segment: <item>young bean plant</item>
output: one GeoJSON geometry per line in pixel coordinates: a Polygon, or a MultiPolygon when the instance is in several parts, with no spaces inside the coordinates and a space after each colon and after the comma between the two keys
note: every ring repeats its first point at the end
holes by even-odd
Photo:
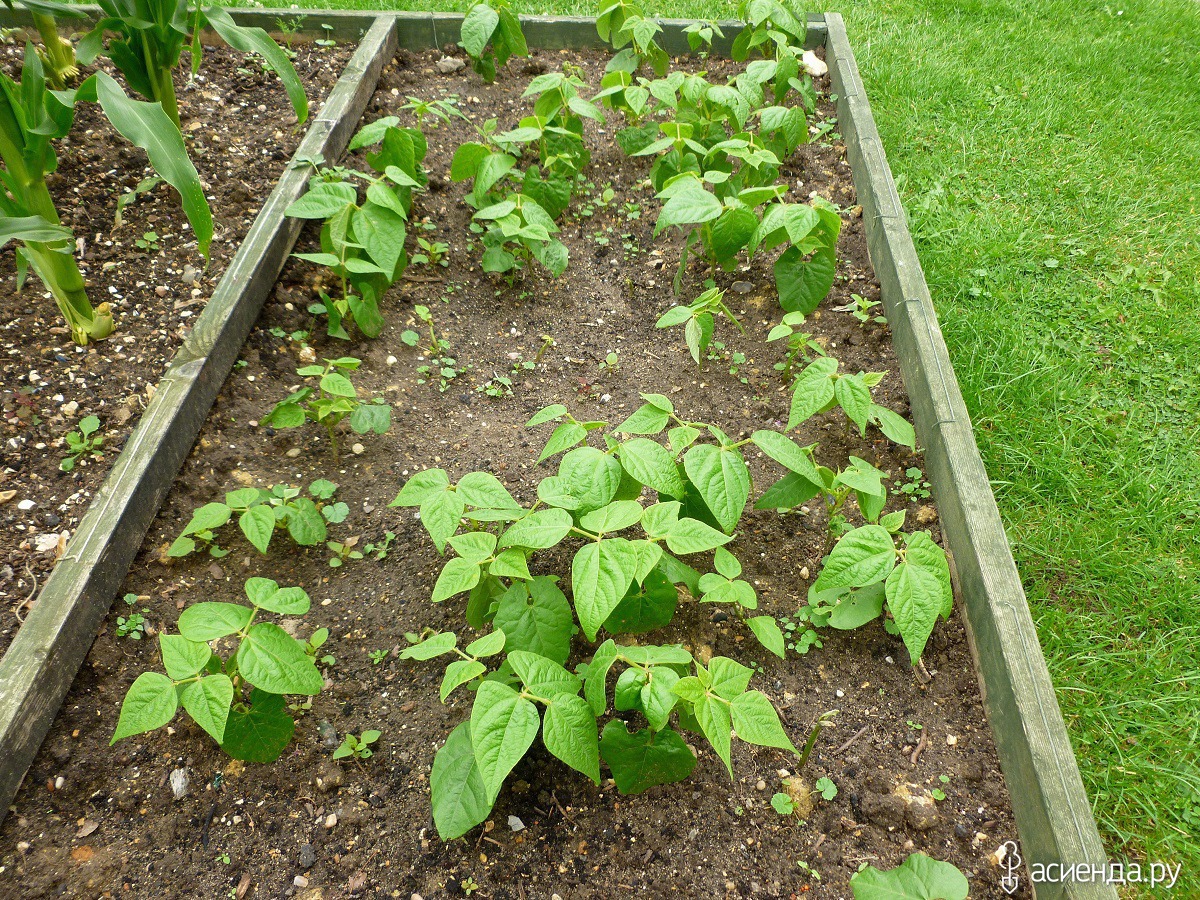
{"type": "Polygon", "coordinates": [[[264,612],[284,616],[302,616],[311,608],[308,595],[299,587],[283,587],[268,579],[253,577],[244,583],[248,604],[225,602],[197,602],[183,611],[178,620],[179,635],[159,633],[164,673],[144,672],[134,681],[124,699],[111,743],[165,726],[173,720],[180,706],[230,757],[250,762],[272,762],[278,758],[290,740],[296,724],[286,711],[284,695],[317,695],[325,683],[303,643],[277,624],[258,620],[264,612]],[[225,660],[212,650],[212,642],[236,639],[237,647],[225,660]]]}
{"type": "Polygon", "coordinates": [[[634,73],[644,64],[649,64],[659,77],[665,74],[670,62],[669,56],[656,39],[663,31],[657,21],[646,17],[645,11],[640,5],[629,0],[600,0],[596,20],[596,27],[600,38],[619,51],[608,63],[607,71],[622,69],[634,73]]]}
{"type": "Polygon", "coordinates": [[[691,355],[698,366],[702,367],[714,332],[715,316],[723,316],[733,323],[744,336],[745,332],[738,320],[728,308],[724,301],[724,291],[713,287],[708,289],[689,305],[673,307],[661,316],[656,323],[656,327],[662,329],[685,324],[685,340],[691,355]]]}
{"type": "Polygon", "coordinates": [[[274,485],[271,489],[243,488],[227,493],[223,502],[212,502],[196,509],[187,525],[168,550],[169,557],[185,557],[203,545],[213,557],[220,558],[231,552],[218,545],[216,532],[236,517],[240,531],[259,552],[265,554],[276,530],[285,530],[296,544],[303,546],[315,546],[327,539],[326,523],[336,524],[344,521],[350,510],[345,503],[332,501],[338,485],[321,478],[308,487],[309,497],[302,497],[300,489],[284,485],[274,485]]]}
{"type": "Polygon", "coordinates": [[[527,57],[529,52],[519,19],[507,0],[480,0],[471,5],[462,23],[460,45],[471,59],[473,69],[489,84],[494,82],[498,68],[503,67],[511,57],[527,57]]]}
{"type": "Polygon", "coordinates": [[[428,144],[419,129],[398,127],[396,117],[387,117],[364,126],[349,143],[350,151],[380,146],[378,151],[366,154],[367,164],[376,172],[375,176],[345,168],[322,169],[310,181],[307,193],[289,206],[287,214],[296,218],[323,220],[320,252],[293,254],[298,258],[327,268],[340,282],[337,297],[320,289],[320,302],[309,307],[311,312],[328,316],[328,335],[349,340],[346,322],[351,319],[366,337],[376,337],[385,325],[379,306],[386,291],[404,273],[409,261],[405,248],[406,222],[411,210],[413,190],[423,189],[428,180],[422,166],[428,144]],[[365,201],[359,204],[358,181],[365,182],[365,201]]]}
{"type": "Polygon", "coordinates": [[[311,420],[324,428],[328,437],[334,461],[338,458],[339,448],[337,429],[342,421],[347,420],[351,430],[358,434],[385,434],[391,426],[391,406],[380,396],[367,401],[359,401],[357,389],[347,375],[359,367],[361,361],[352,357],[325,360],[325,365],[310,365],[299,368],[296,373],[302,377],[319,379],[316,387],[302,387],[277,404],[263,420],[263,424],[281,428],[298,427],[311,420]]]}

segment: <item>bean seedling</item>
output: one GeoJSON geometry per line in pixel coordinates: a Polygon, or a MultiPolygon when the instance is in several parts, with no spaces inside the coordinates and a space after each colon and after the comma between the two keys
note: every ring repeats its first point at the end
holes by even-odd
{"type": "Polygon", "coordinates": [[[245,593],[249,603],[199,602],[182,611],[178,621],[179,635],[161,633],[159,637],[165,674],[146,671],[137,677],[124,699],[111,743],[165,726],[174,718],[180,706],[233,758],[249,762],[271,762],[278,758],[291,738],[296,723],[285,711],[284,694],[317,695],[325,682],[302,643],[273,622],[256,621],[263,612],[292,617],[306,614],[311,606],[308,595],[298,587],[281,588],[272,580],[254,577],[245,582],[245,593]],[[232,636],[237,640],[237,650],[224,660],[211,649],[210,642],[232,636]]]}
{"type": "Polygon", "coordinates": [[[279,428],[299,427],[309,420],[321,425],[326,431],[334,460],[338,459],[337,425],[348,419],[349,428],[358,434],[384,434],[391,426],[391,406],[380,396],[366,402],[358,400],[357,391],[347,374],[359,368],[360,360],[348,356],[336,359],[325,359],[325,366],[313,365],[298,368],[297,374],[306,378],[319,378],[317,388],[303,387],[278,403],[264,419],[262,423],[279,428]]]}
{"type": "Polygon", "coordinates": [[[664,329],[686,323],[685,328],[685,340],[690,353],[697,365],[702,367],[702,360],[706,357],[714,331],[715,316],[723,316],[733,323],[744,336],[745,332],[741,324],[725,304],[724,299],[725,292],[711,286],[689,305],[673,307],[661,316],[656,323],[657,328],[664,329]]]}
{"type": "Polygon", "coordinates": [[[283,528],[299,546],[314,546],[327,539],[326,523],[336,524],[344,521],[349,511],[345,502],[330,502],[338,485],[320,478],[309,486],[310,498],[300,496],[300,489],[284,485],[275,485],[269,490],[245,488],[226,493],[224,502],[212,502],[196,509],[187,525],[168,550],[168,557],[182,557],[194,552],[199,544],[205,546],[213,557],[221,558],[229,553],[216,543],[216,531],[226,525],[236,514],[240,531],[260,552],[265,554],[275,531],[283,528]]]}

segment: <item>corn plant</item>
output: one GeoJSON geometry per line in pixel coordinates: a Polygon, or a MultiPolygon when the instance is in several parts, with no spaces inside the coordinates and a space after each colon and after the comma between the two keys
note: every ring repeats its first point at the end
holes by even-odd
{"type": "Polygon", "coordinates": [[[480,0],[470,7],[462,23],[460,44],[471,59],[474,70],[489,84],[495,81],[497,69],[504,66],[510,57],[527,57],[529,52],[519,20],[507,0],[480,0]]]}
{"type": "Polygon", "coordinates": [[[158,101],[176,128],[181,126],[173,76],[185,47],[189,50],[193,75],[199,71],[202,60],[201,32],[209,27],[234,50],[258,55],[282,82],[301,124],[307,119],[308,107],[304,89],[288,56],[262,28],[238,25],[226,11],[219,7],[189,6],[188,0],[97,0],[103,14],[91,30],[78,41],[77,55],[81,63],[90,64],[100,55],[106,55],[122,73],[131,88],[148,99],[158,101]]]}
{"type": "MultiPolygon", "coordinates": [[[[21,0],[20,6],[30,13],[34,26],[43,44],[39,54],[43,64],[47,81],[55,89],[64,89],[69,81],[78,74],[74,45],[59,34],[56,22],[60,19],[86,19],[86,14],[74,7],[45,0],[21,0]]],[[[12,0],[4,0],[6,6],[13,10],[18,8],[12,0]]]]}
{"type": "Polygon", "coordinates": [[[244,582],[248,604],[203,601],[186,608],[178,618],[179,635],[159,634],[164,672],[143,672],[133,683],[123,700],[117,726],[110,743],[163,727],[173,720],[180,707],[233,758],[250,762],[269,763],[278,758],[292,737],[296,722],[285,712],[285,694],[315,695],[321,691],[325,680],[306,651],[306,644],[288,634],[278,623],[258,621],[264,612],[284,616],[302,616],[310,609],[310,597],[299,587],[282,587],[269,579],[253,577],[244,582]],[[237,639],[237,649],[225,660],[212,651],[212,642],[230,637],[237,639]]]}
{"type": "Polygon", "coordinates": [[[145,150],[156,172],[180,193],[184,210],[196,234],[199,252],[206,257],[213,232],[212,217],[195,169],[189,159],[181,137],[159,105],[131,100],[111,77],[99,71],[72,91],[49,91],[40,59],[30,43],[26,49],[19,82],[0,72],[0,184],[0,247],[12,239],[22,242],[17,252],[19,274],[31,266],[55,300],[75,341],[81,345],[107,337],[115,328],[110,305],[104,302],[94,309],[89,301],[85,283],[74,258],[72,233],[62,225],[45,179],[58,165],[52,142],[70,132],[77,102],[98,102],[115,129],[128,140],[145,150]]]}

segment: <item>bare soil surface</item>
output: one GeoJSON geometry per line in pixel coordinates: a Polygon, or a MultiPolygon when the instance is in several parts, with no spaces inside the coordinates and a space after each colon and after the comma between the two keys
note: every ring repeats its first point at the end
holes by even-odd
{"type": "MultiPolygon", "coordinates": [[[[513,286],[481,272],[462,185],[448,182],[449,159],[474,126],[458,120],[429,132],[431,190],[416,199],[413,233],[450,244],[449,267],[414,267],[385,299],[386,329],[375,341],[329,339],[306,311],[321,281],[309,263],[290,262],[129,574],[125,590],[138,594],[152,631],[174,628],[180,610],[197,600],[237,599],[251,574],[306,588],[313,610],[291,625],[301,637],[328,626],[328,686],[299,721],[293,743],[274,766],[233,763],[189,720],[108,748],[122,697],[139,672],[160,667],[156,641],[117,638],[115,604],[0,832],[0,897],[176,897],[431,898],[850,897],[848,879],[865,863],[891,869],[915,849],[959,865],[972,880],[972,897],[1003,897],[989,854],[1016,832],[961,620],[938,625],[926,655],[928,682],[910,668],[902,643],[877,622],[852,633],[825,631],[822,647],[781,662],[764,651],[714,607],[688,602],[655,643],[682,642],[699,655],[724,654],[760,668],[752,684],[772,698],[793,741],[801,745],[820,714],[839,709],[801,775],[810,785],[827,776],[838,790],[799,815],[783,818],[769,804],[796,762],[789,754],[735,742],[733,783],[706,742],[690,737],[700,762],[690,780],[624,798],[609,780],[597,788],[536,746],[509,778],[489,821],[458,841],[442,843],[431,823],[428,777],[434,754],[450,730],[470,713],[466,691],[439,704],[440,665],[396,660],[406,634],[426,626],[463,631],[461,598],[434,605],[428,599],[442,561],[412,511],[386,508],[407,476],[440,465],[456,480],[474,469],[493,471],[523,503],[552,467],[535,463],[549,430],[522,427],[537,409],[561,401],[580,419],[621,420],[640,404],[639,391],[665,392],[682,414],[740,434],[785,422],[791,394],[774,369],[783,348],[763,341],[780,314],[767,259],[717,278],[748,334],[719,324],[717,358],[696,369],[677,330],[656,331],[654,322],[673,302],[670,284],[682,238],[674,233],[651,237],[658,206],[645,181],[650,161],[625,159],[611,141],[612,127],[590,129],[592,201],[576,201],[561,223],[572,262],[560,280],[537,270],[513,286]],[[335,481],[351,515],[329,537],[364,544],[395,533],[388,555],[329,567],[326,548],[297,549],[280,533],[264,558],[237,535],[224,541],[230,555],[167,560],[162,553],[198,506],[242,485],[306,485],[319,477],[335,481]],[[316,357],[358,356],[360,396],[383,395],[394,405],[394,427],[384,436],[345,435],[338,463],[315,427],[275,432],[256,423],[295,386],[305,348],[288,334],[307,329],[316,357]],[[446,386],[418,382],[418,351],[400,341],[418,303],[429,306],[462,372],[446,386]],[[382,730],[374,759],[336,763],[330,755],[345,733],[382,730]],[[512,397],[492,398],[479,389],[498,375],[512,378],[512,397]],[[546,334],[556,341],[533,371],[513,367],[536,356],[546,334]],[[177,801],[167,779],[186,769],[190,786],[177,801]],[[606,207],[594,201],[608,185],[616,195],[606,207]]],[[[793,200],[817,193],[845,208],[838,281],[811,323],[814,334],[847,371],[887,371],[875,399],[906,416],[909,407],[886,327],[835,310],[855,294],[878,299],[844,148],[835,132],[786,164],[793,200]]],[[[407,97],[455,96],[476,125],[494,116],[508,129],[525,113],[520,95],[532,74],[574,62],[595,90],[605,61],[599,55],[546,53],[511,63],[491,87],[467,71],[444,77],[433,68],[439,54],[403,54],[386,70],[364,121],[399,112],[407,97]]],[[[786,617],[802,603],[825,548],[823,512],[748,512],[732,548],[756,586],[763,611],[786,617]]],[[[872,431],[863,440],[837,411],[807,423],[795,436],[836,465],[853,452],[904,484],[923,460],[872,431]]],[[[939,538],[936,506],[918,493],[893,492],[888,505],[939,538]]],[[[769,460],[748,453],[757,494],[781,474],[769,460]]],[[[570,548],[536,558],[539,572],[569,575],[570,548]]],[[[710,272],[690,271],[682,300],[694,297],[710,272]]],[[[296,249],[314,249],[317,230],[309,227],[296,249]]],[[[579,636],[573,665],[590,650],[579,636]]]]}

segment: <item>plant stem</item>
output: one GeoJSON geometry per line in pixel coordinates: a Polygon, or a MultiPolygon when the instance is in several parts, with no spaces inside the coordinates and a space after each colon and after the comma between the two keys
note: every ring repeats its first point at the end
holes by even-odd
{"type": "Polygon", "coordinates": [[[67,79],[74,77],[78,72],[73,45],[66,39],[60,36],[53,18],[42,13],[32,12],[33,23],[43,41],[44,49],[43,58],[48,78],[53,88],[60,89],[65,88],[67,79]]]}
{"type": "Polygon", "coordinates": [[[142,32],[142,43],[145,62],[155,100],[161,103],[164,110],[178,129],[182,130],[174,87],[171,67],[162,64],[144,32],[142,32]]]}
{"type": "MultiPolygon", "coordinates": [[[[71,332],[72,339],[81,346],[108,337],[115,328],[109,303],[103,303],[94,309],[89,302],[84,281],[68,241],[50,243],[26,242],[23,250],[35,272],[52,295],[71,332]]],[[[60,220],[42,174],[33,174],[23,166],[15,167],[5,152],[5,162],[10,174],[20,187],[18,201],[30,214],[38,215],[55,224],[60,224],[60,220]]]]}

